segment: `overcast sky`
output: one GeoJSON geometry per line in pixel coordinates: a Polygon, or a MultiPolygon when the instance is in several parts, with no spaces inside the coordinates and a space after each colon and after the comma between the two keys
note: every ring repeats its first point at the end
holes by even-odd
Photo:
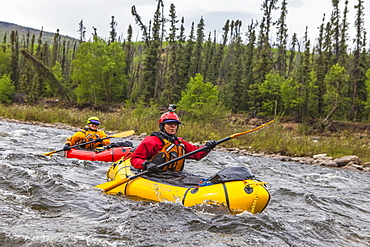
{"type": "MultiPolygon", "coordinates": [[[[144,24],[148,25],[154,14],[157,4],[157,0],[31,0],[10,0],[1,2],[1,10],[0,21],[10,22],[16,24],[41,30],[42,26],[45,31],[54,32],[58,29],[62,35],[79,38],[78,25],[82,19],[86,30],[86,37],[89,38],[93,32],[93,26],[97,28],[98,36],[105,38],[109,36],[111,16],[114,16],[117,23],[117,33],[125,38],[130,23],[134,29],[135,39],[141,40],[141,33],[131,14],[131,8],[134,4],[144,24]]],[[[190,31],[190,26],[193,21],[196,27],[202,15],[205,22],[206,36],[215,30],[220,34],[227,19],[232,20],[239,20],[243,22],[242,31],[245,32],[252,19],[260,21],[262,16],[261,6],[262,0],[163,0],[167,18],[171,2],[175,5],[178,19],[185,18],[186,34],[190,31]]],[[[318,33],[317,28],[321,25],[324,12],[329,20],[332,9],[332,0],[288,0],[288,12],[287,19],[289,36],[296,32],[300,40],[303,36],[307,25],[311,40],[316,38],[318,33]]],[[[354,19],[355,11],[354,7],[359,0],[349,0],[349,19],[352,39],[354,32],[354,19]]],[[[370,0],[365,0],[365,19],[366,31],[370,32],[370,20],[369,16],[370,0]]],[[[281,11],[277,10],[273,16],[275,21],[279,16],[281,11]]],[[[343,13],[344,0],[340,0],[341,9],[343,13]]],[[[278,0],[279,8],[282,0],[278,0]]]]}

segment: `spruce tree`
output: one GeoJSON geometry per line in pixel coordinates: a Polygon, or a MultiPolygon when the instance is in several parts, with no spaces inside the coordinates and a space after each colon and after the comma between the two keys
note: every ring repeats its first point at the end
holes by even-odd
{"type": "Polygon", "coordinates": [[[294,75],[296,66],[295,67],[296,55],[296,49],[298,45],[298,40],[297,35],[295,32],[292,37],[292,38],[289,51],[288,62],[288,68],[287,77],[290,77],[294,75]]]}
{"type": "Polygon", "coordinates": [[[194,74],[199,73],[203,74],[202,68],[203,56],[203,47],[205,36],[204,32],[205,26],[203,17],[202,16],[197,26],[197,33],[195,46],[194,55],[194,70],[193,72],[194,74]]]}
{"type": "Polygon", "coordinates": [[[185,67],[187,71],[187,78],[189,78],[189,79],[194,76],[194,69],[195,59],[194,52],[195,48],[195,43],[194,38],[195,40],[194,33],[194,22],[192,22],[190,33],[189,37],[188,37],[184,55],[185,59],[185,67]]]}
{"type": "Polygon", "coordinates": [[[54,37],[52,49],[52,54],[50,62],[51,63],[47,65],[50,67],[53,67],[58,60],[59,58],[60,43],[61,38],[59,33],[59,29],[57,29],[57,31],[54,35],[54,37]]]}
{"type": "Polygon", "coordinates": [[[179,101],[181,97],[181,92],[182,88],[179,82],[179,75],[178,68],[180,64],[179,44],[177,41],[177,31],[180,29],[176,26],[179,21],[177,19],[176,10],[174,4],[171,4],[170,9],[169,20],[170,24],[168,40],[168,45],[166,49],[167,50],[166,55],[166,62],[165,66],[167,69],[164,77],[164,81],[163,90],[161,96],[161,103],[166,104],[175,103],[179,101]]]}
{"type": "Polygon", "coordinates": [[[245,66],[243,78],[244,76],[245,80],[245,86],[243,89],[243,97],[244,101],[242,107],[244,112],[250,109],[251,105],[253,105],[253,103],[250,99],[249,95],[248,94],[250,88],[254,83],[254,76],[253,71],[255,58],[255,54],[256,32],[256,25],[252,20],[250,25],[248,26],[247,39],[247,43],[244,54],[244,66],[245,66]]]}
{"type": "Polygon", "coordinates": [[[7,49],[7,33],[5,33],[3,39],[2,48],[5,53],[7,49]]]}
{"type": "Polygon", "coordinates": [[[339,4],[339,0],[332,0],[333,9],[331,17],[332,31],[331,35],[332,35],[333,56],[332,64],[336,64],[338,61],[340,54],[340,30],[341,32],[340,23],[340,15],[339,4]]]}
{"type": "Polygon", "coordinates": [[[83,19],[81,19],[81,21],[79,23],[79,27],[78,31],[79,35],[79,42],[81,43],[85,41],[86,40],[85,36],[86,32],[86,28],[83,23],[83,19]]]}
{"type": "Polygon", "coordinates": [[[287,64],[286,60],[286,48],[287,44],[288,32],[286,21],[287,12],[287,4],[286,0],[283,0],[281,8],[281,12],[280,17],[277,22],[276,24],[278,28],[277,37],[277,43],[278,49],[277,54],[276,65],[276,69],[280,75],[286,77],[286,68],[287,64]]]}
{"type": "Polygon", "coordinates": [[[221,81],[224,80],[225,76],[225,72],[224,63],[222,62],[224,58],[225,48],[227,44],[230,27],[230,22],[231,21],[227,20],[223,28],[222,41],[217,47],[216,55],[214,65],[214,75],[216,80],[215,84],[217,85],[221,85],[221,81]]]}
{"type": "Polygon", "coordinates": [[[110,32],[109,43],[112,43],[116,41],[117,39],[117,33],[116,29],[118,24],[115,20],[115,17],[113,16],[111,16],[110,28],[110,32]]]}
{"type": "Polygon", "coordinates": [[[31,44],[30,47],[31,45],[29,52],[30,50],[31,55],[35,54],[34,53],[35,40],[36,38],[35,34],[33,34],[31,40],[31,44]]]}
{"type": "Polygon", "coordinates": [[[203,71],[205,81],[210,81],[210,82],[214,83],[214,68],[215,51],[216,41],[212,41],[212,39],[211,32],[210,32],[207,40],[204,44],[204,54],[202,63],[202,67],[201,71],[203,71]]]}
{"type": "Polygon", "coordinates": [[[348,12],[349,14],[348,5],[348,0],[346,0],[345,3],[345,8],[343,12],[343,16],[341,24],[340,39],[339,52],[338,63],[342,66],[347,66],[348,62],[348,55],[347,51],[348,47],[347,43],[349,39],[348,35],[349,25],[347,18],[348,12]]]}
{"type": "Polygon", "coordinates": [[[134,86],[135,88],[132,93],[133,93],[133,100],[137,100],[134,95],[138,95],[141,100],[149,101],[153,99],[157,99],[158,95],[157,93],[160,91],[160,82],[158,76],[158,74],[161,41],[160,40],[160,29],[162,20],[160,11],[161,7],[160,0],[157,5],[156,11],[154,15],[153,23],[153,27],[151,30],[151,26],[149,23],[149,30],[151,31],[151,35],[146,26],[142,23],[140,15],[139,16],[134,5],[132,8],[132,13],[134,16],[137,24],[139,24],[141,29],[143,33],[143,37],[146,45],[144,50],[143,65],[141,71],[142,75],[142,79],[134,86]]]}
{"type": "Polygon", "coordinates": [[[36,54],[34,54],[38,57],[36,58],[41,58],[42,41],[43,29],[44,28],[41,28],[37,42],[36,54]]]}
{"type": "Polygon", "coordinates": [[[269,40],[270,29],[273,23],[272,18],[272,11],[276,9],[277,0],[264,0],[262,4],[262,9],[264,13],[262,21],[260,27],[260,33],[258,38],[260,47],[259,48],[258,60],[256,62],[254,69],[254,84],[250,85],[249,96],[252,102],[253,107],[259,109],[262,103],[262,99],[258,92],[258,88],[265,80],[266,75],[271,72],[272,66],[272,55],[271,46],[269,40]]]}
{"type": "Polygon", "coordinates": [[[161,60],[162,42],[161,36],[162,30],[161,32],[162,23],[164,20],[161,9],[163,8],[162,0],[158,0],[157,9],[154,16],[153,21],[152,36],[151,45],[149,49],[149,53],[153,59],[148,67],[150,71],[149,74],[151,74],[152,72],[153,78],[151,78],[154,84],[149,86],[149,94],[151,98],[155,100],[159,99],[161,91],[163,88],[163,72],[161,64],[161,60]]]}
{"type": "Polygon", "coordinates": [[[180,91],[184,90],[185,89],[188,82],[189,82],[190,78],[188,75],[188,68],[189,64],[187,50],[189,48],[186,44],[186,40],[184,22],[184,17],[181,18],[181,23],[179,31],[180,31],[178,37],[177,36],[178,44],[178,55],[179,57],[177,69],[178,75],[178,83],[180,91]]]}
{"type": "Polygon", "coordinates": [[[323,117],[324,111],[324,105],[323,96],[326,92],[325,88],[324,79],[326,74],[328,70],[327,66],[328,62],[326,59],[324,48],[324,33],[325,13],[323,19],[322,23],[319,28],[319,33],[314,51],[315,51],[314,54],[313,67],[316,72],[317,82],[316,81],[317,93],[317,112],[319,117],[323,117]]]}
{"type": "Polygon", "coordinates": [[[134,57],[134,48],[132,40],[133,34],[133,30],[131,25],[129,25],[127,31],[127,37],[123,44],[123,48],[126,54],[126,63],[125,74],[127,74],[127,76],[130,72],[130,68],[131,68],[134,57]]]}
{"type": "Polygon", "coordinates": [[[240,29],[241,29],[242,22],[238,20],[234,22],[233,38],[228,50],[229,50],[230,63],[228,65],[228,73],[225,82],[224,96],[223,96],[226,107],[235,113],[242,111],[245,101],[244,88],[245,80],[243,80],[244,69],[243,64],[243,49],[240,29]]]}
{"type": "Polygon", "coordinates": [[[19,46],[19,42],[18,31],[12,31],[10,36],[11,46],[11,80],[14,84],[16,90],[19,90],[19,46]]]}
{"type": "Polygon", "coordinates": [[[310,88],[309,88],[311,84],[310,83],[311,77],[310,73],[312,69],[311,64],[310,42],[309,38],[308,37],[308,27],[306,27],[306,30],[304,38],[304,52],[302,55],[302,60],[299,66],[299,68],[297,76],[297,80],[300,84],[300,92],[299,90],[300,95],[303,99],[303,103],[301,107],[299,108],[297,113],[295,117],[299,119],[311,112],[309,108],[310,88]]]}
{"type": "Polygon", "coordinates": [[[366,35],[365,37],[366,32],[364,26],[364,0],[358,0],[358,4],[354,7],[357,11],[355,20],[356,36],[354,41],[355,45],[353,57],[353,70],[351,78],[352,78],[351,83],[351,89],[352,97],[350,111],[350,120],[356,119],[356,117],[360,117],[360,113],[363,107],[360,105],[362,99],[363,101],[363,96],[365,88],[365,79],[366,81],[365,75],[366,71],[363,70],[365,64],[364,63],[363,57],[361,54],[366,44],[366,35]]]}

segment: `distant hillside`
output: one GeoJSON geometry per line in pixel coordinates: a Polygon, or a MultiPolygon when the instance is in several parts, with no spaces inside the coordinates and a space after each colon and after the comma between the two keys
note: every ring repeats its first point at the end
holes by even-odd
{"type": "MultiPolygon", "coordinates": [[[[21,41],[26,38],[27,34],[30,33],[30,38],[34,33],[36,41],[39,37],[40,33],[41,30],[36,29],[22,26],[16,24],[5,22],[0,21],[0,43],[3,43],[3,39],[6,32],[7,36],[7,43],[9,43],[10,39],[10,35],[12,31],[18,31],[18,33],[20,40],[21,41]]],[[[54,37],[54,33],[43,31],[42,37],[43,43],[46,41],[51,45],[53,41],[54,37]]],[[[65,36],[61,35],[62,39],[70,40],[71,42],[78,41],[77,39],[67,36],[65,36]]]]}

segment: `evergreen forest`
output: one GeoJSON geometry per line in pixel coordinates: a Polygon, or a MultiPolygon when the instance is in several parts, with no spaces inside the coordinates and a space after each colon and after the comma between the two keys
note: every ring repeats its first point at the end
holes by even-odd
{"type": "Polygon", "coordinates": [[[0,45],[0,103],[37,104],[41,99],[52,98],[76,104],[157,104],[161,105],[176,104],[184,110],[225,110],[231,113],[243,113],[259,116],[288,116],[297,119],[332,119],[344,121],[368,121],[370,117],[370,55],[366,34],[364,0],[357,0],[353,7],[345,0],[344,8],[340,8],[339,0],[332,0],[332,12],[323,17],[314,40],[310,40],[306,27],[303,37],[297,37],[296,33],[291,34],[287,27],[288,5],[286,0],[263,0],[261,4],[262,19],[244,23],[240,20],[226,20],[219,38],[216,32],[205,33],[206,20],[201,17],[198,23],[192,23],[190,30],[185,30],[185,19],[177,17],[175,5],[171,3],[169,13],[164,13],[163,0],[158,0],[152,21],[143,24],[139,11],[132,5],[131,13],[142,34],[140,41],[133,41],[133,27],[129,24],[126,35],[118,36],[115,16],[111,17],[109,38],[101,38],[95,28],[92,38],[86,42],[86,28],[83,22],[77,23],[79,39],[64,39],[57,31],[52,42],[42,41],[43,33],[20,35],[16,29],[5,34],[0,45]],[[349,11],[355,11],[355,20],[347,20],[349,11]],[[349,30],[355,30],[355,37],[349,37],[349,30]],[[279,19],[273,19],[273,12],[279,19]]]}

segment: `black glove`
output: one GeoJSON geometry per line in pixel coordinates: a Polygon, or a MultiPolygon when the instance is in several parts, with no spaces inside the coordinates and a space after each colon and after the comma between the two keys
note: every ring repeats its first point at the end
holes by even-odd
{"type": "Polygon", "coordinates": [[[98,143],[102,143],[103,140],[100,138],[98,138],[94,140],[96,141],[94,142],[98,143]]]}
{"type": "Polygon", "coordinates": [[[70,149],[70,144],[65,144],[63,148],[63,151],[69,151],[70,149]]]}
{"type": "Polygon", "coordinates": [[[217,143],[217,141],[213,140],[214,141],[209,141],[205,143],[205,145],[207,148],[206,150],[209,152],[210,151],[216,147],[217,143]]]}
{"type": "Polygon", "coordinates": [[[161,170],[158,166],[157,164],[147,161],[143,163],[144,169],[148,170],[149,173],[159,173],[161,170]]]}

